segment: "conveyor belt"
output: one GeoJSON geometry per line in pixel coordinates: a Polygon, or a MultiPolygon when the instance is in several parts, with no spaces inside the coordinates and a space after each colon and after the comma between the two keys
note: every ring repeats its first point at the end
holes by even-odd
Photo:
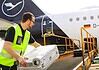
{"type": "Polygon", "coordinates": [[[82,57],[73,57],[73,55],[69,55],[71,56],[63,56],[65,57],[62,56],[49,67],[48,70],[72,70],[82,61],[82,57]]]}

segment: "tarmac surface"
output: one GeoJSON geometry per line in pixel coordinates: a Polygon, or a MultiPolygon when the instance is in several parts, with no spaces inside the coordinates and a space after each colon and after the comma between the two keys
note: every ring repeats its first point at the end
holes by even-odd
{"type": "Polygon", "coordinates": [[[82,61],[82,57],[73,57],[73,55],[69,55],[71,56],[62,56],[51,65],[48,69],[49,70],[72,70],[82,61]]]}

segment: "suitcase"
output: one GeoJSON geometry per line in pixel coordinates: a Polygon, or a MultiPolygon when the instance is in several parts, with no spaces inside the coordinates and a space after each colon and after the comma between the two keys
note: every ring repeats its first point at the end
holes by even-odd
{"type": "Polygon", "coordinates": [[[34,48],[33,51],[28,52],[30,53],[26,53],[25,52],[24,57],[28,58],[27,62],[27,66],[25,67],[21,67],[20,64],[17,68],[17,70],[47,70],[50,65],[59,57],[59,52],[56,45],[47,45],[45,46],[41,46],[37,48],[34,48]]]}
{"type": "Polygon", "coordinates": [[[82,49],[78,49],[74,50],[73,55],[74,53],[74,57],[81,57],[82,55],[82,49]]]}

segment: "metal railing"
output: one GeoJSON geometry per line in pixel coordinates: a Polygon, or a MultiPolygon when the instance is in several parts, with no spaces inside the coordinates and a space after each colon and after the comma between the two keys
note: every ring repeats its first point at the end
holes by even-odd
{"type": "Polygon", "coordinates": [[[81,39],[82,53],[83,65],[82,64],[83,68],[81,69],[86,70],[88,70],[86,69],[90,66],[91,62],[91,58],[95,55],[93,54],[94,52],[94,48],[95,42],[94,44],[95,37],[88,32],[84,27],[81,27],[81,39]],[[88,45],[86,46],[88,49],[87,48],[88,52],[88,59],[86,61],[84,60],[85,58],[84,59],[85,55],[84,57],[85,51],[85,43],[88,45]],[[86,40],[88,41],[84,41],[84,38],[88,39],[86,40]],[[85,33],[84,34],[84,32],[85,32],[85,33]],[[93,49],[92,50],[92,48],[93,48],[93,49]],[[88,62],[88,63],[87,64],[87,62],[88,62]]]}
{"type": "MultiPolygon", "coordinates": [[[[53,34],[47,33],[45,33],[43,37],[44,39],[44,45],[47,45],[46,40],[47,37],[51,37],[52,36],[60,38],[63,38],[65,42],[66,43],[62,46],[66,46],[67,51],[68,49],[68,47],[74,49],[70,51],[74,52],[72,51],[75,49],[75,45],[77,45],[73,42],[76,41],[78,42],[78,46],[77,46],[79,49],[80,45],[80,41],[78,39],[74,39],[66,37],[53,34]]],[[[60,44],[57,44],[57,46],[60,46],[60,44]]]]}

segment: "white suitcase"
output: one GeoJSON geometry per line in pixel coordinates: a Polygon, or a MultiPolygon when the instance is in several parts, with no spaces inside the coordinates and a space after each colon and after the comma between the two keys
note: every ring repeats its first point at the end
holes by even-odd
{"type": "Polygon", "coordinates": [[[37,48],[34,48],[33,51],[28,52],[30,53],[26,53],[25,52],[24,57],[28,57],[29,59],[27,61],[28,64],[27,67],[21,67],[19,64],[18,69],[19,70],[47,70],[50,65],[59,57],[59,53],[56,45],[49,45],[45,46],[41,46],[37,48]]]}

